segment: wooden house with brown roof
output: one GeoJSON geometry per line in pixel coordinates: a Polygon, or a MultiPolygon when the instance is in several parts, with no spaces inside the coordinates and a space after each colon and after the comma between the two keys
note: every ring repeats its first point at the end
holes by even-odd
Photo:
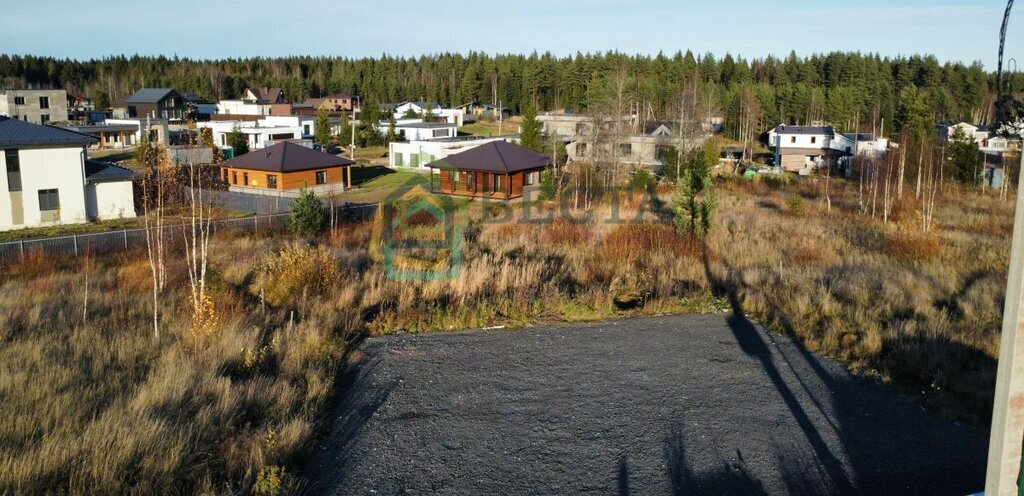
{"type": "Polygon", "coordinates": [[[551,165],[551,157],[505,141],[495,141],[444,158],[427,164],[433,177],[434,169],[439,169],[438,187],[431,181],[432,191],[446,194],[506,200],[523,197],[525,190],[539,186],[540,174],[545,168],[551,165]]]}
{"type": "Polygon", "coordinates": [[[272,146],[254,151],[220,163],[222,179],[234,191],[270,190],[283,191],[295,190],[305,186],[319,193],[346,189],[351,186],[351,167],[354,163],[352,160],[311,149],[299,144],[285,141],[272,146]]]}

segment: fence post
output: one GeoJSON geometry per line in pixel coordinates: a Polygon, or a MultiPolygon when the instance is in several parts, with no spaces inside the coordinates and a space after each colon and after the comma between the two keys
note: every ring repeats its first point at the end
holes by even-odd
{"type": "Polygon", "coordinates": [[[24,239],[20,239],[19,241],[20,255],[22,260],[26,259],[25,258],[25,254],[24,239]]]}
{"type": "Polygon", "coordinates": [[[258,215],[257,215],[253,217],[254,223],[254,233],[258,233],[258,215]]]}
{"type": "Polygon", "coordinates": [[[123,229],[123,238],[124,248],[127,252],[128,248],[128,244],[127,229],[123,229]]]}
{"type": "Polygon", "coordinates": [[[73,234],[74,253],[76,257],[79,255],[78,241],[78,237],[77,234],[73,234]]]}

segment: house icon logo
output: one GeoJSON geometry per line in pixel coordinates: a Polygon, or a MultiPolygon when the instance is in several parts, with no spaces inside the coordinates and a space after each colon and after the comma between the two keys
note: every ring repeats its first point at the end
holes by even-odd
{"type": "Polygon", "coordinates": [[[378,208],[371,239],[371,254],[375,260],[383,263],[386,277],[393,280],[415,281],[456,279],[462,271],[462,230],[457,226],[455,213],[456,209],[450,198],[433,195],[423,185],[421,179],[415,178],[403,184],[382,201],[378,208]]]}

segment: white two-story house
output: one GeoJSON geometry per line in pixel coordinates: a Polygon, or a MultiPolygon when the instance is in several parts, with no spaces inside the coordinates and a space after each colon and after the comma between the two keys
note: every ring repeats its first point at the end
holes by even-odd
{"type": "Polygon", "coordinates": [[[801,126],[781,124],[768,132],[768,144],[775,152],[776,163],[784,170],[794,172],[806,171],[828,167],[835,167],[846,162],[853,153],[855,145],[851,137],[836,133],[831,126],[801,126]]]}
{"type": "Polygon", "coordinates": [[[115,165],[86,159],[86,148],[96,141],[95,137],[56,127],[37,125],[0,116],[0,220],[0,230],[49,225],[79,223],[94,220],[134,217],[133,172],[115,165]]]}

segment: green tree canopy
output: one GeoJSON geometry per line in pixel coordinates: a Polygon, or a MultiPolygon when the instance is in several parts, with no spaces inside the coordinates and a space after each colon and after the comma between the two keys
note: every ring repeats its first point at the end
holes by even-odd
{"type": "Polygon", "coordinates": [[[537,113],[536,108],[532,105],[528,105],[523,115],[523,120],[520,126],[520,133],[521,145],[526,148],[539,152],[543,151],[543,145],[541,133],[541,125],[537,118],[537,113]]]}
{"type": "Polygon", "coordinates": [[[332,132],[333,126],[327,113],[326,110],[321,109],[317,111],[315,121],[315,140],[318,144],[325,145],[329,145],[333,143],[334,139],[333,130],[332,132]]]}
{"type": "Polygon", "coordinates": [[[290,206],[289,229],[295,236],[304,237],[311,237],[316,235],[322,230],[325,223],[326,217],[323,205],[321,201],[312,190],[304,186],[300,190],[299,195],[290,206]]]}
{"type": "Polygon", "coordinates": [[[226,141],[228,146],[232,147],[234,150],[234,156],[238,156],[243,155],[249,152],[248,136],[244,133],[236,126],[227,136],[226,141]]]}

